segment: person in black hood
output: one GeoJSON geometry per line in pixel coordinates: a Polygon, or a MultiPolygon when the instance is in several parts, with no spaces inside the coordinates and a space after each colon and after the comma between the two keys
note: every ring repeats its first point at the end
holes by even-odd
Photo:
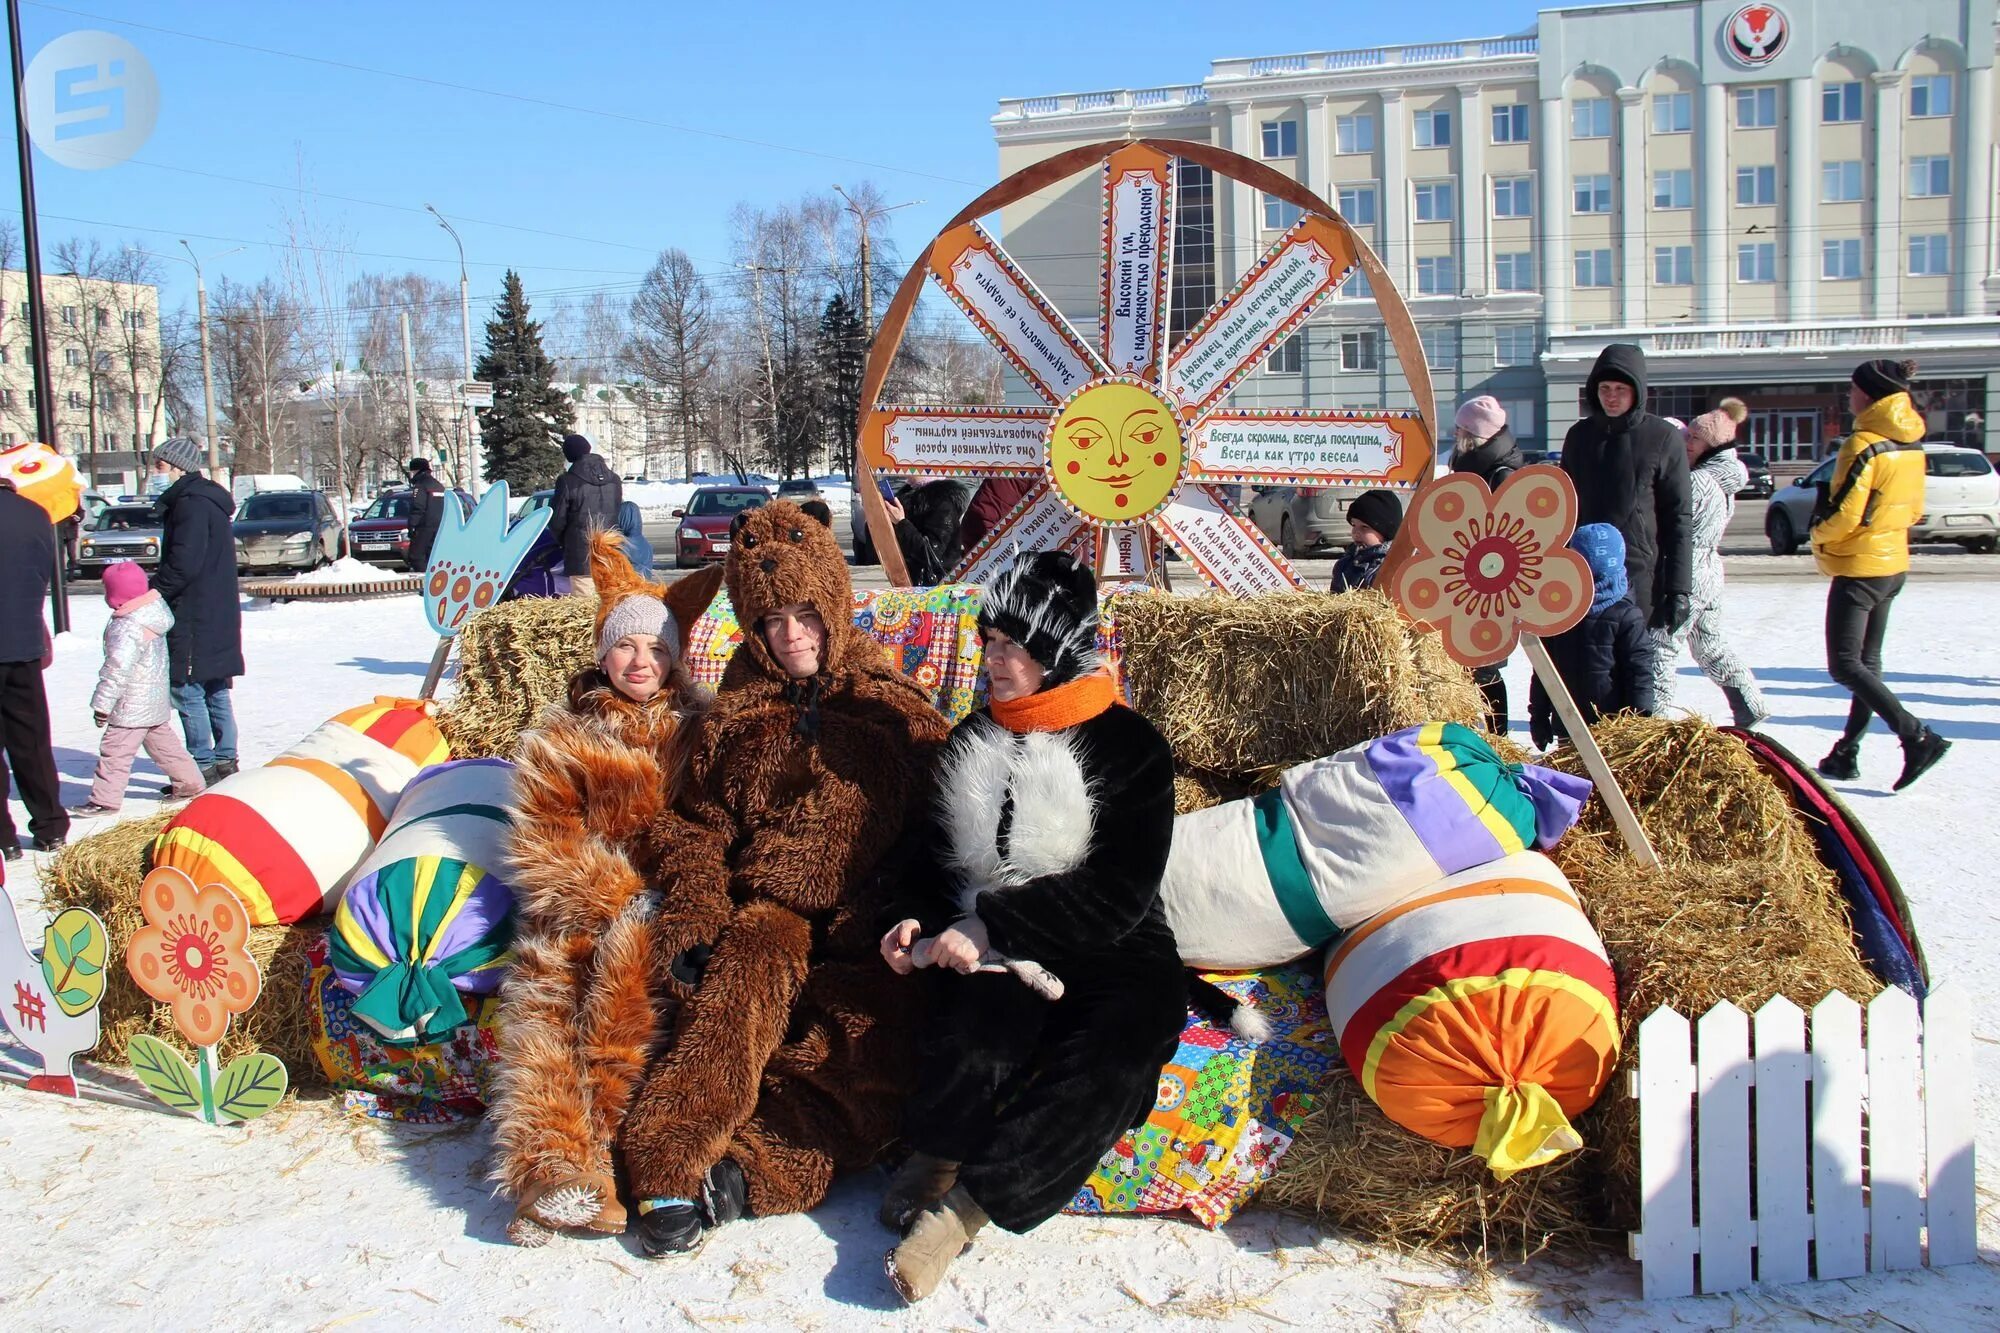
{"type": "MultiPolygon", "coordinates": [[[[1496,492],[1504,480],[1526,464],[1509,426],[1504,406],[1490,395],[1480,395],[1462,404],[1455,416],[1455,435],[1451,471],[1472,473],[1483,481],[1496,492]]],[[[1504,735],[1508,731],[1509,698],[1500,663],[1474,668],[1473,677],[1486,699],[1486,727],[1491,734],[1504,735]]]]}
{"type": "Polygon", "coordinates": [[[411,491],[409,517],[410,545],[407,563],[409,570],[421,573],[427,566],[441,524],[445,491],[426,458],[411,458],[407,470],[411,491]]]}
{"type": "Polygon", "coordinates": [[[163,523],[160,560],[150,582],[175,615],[168,637],[169,684],[190,754],[209,785],[237,771],[237,729],[233,713],[232,682],[245,671],[241,642],[241,606],[236,577],[236,551],[231,522],[236,506],[229,491],[200,474],[200,448],[191,437],[172,437],[156,447],[150,456],[155,473],[174,479],[156,503],[163,523]]]}
{"type": "Polygon", "coordinates": [[[1684,440],[1671,424],[1645,410],[1646,364],[1641,348],[1623,343],[1606,346],[1586,381],[1587,414],[1567,431],[1560,463],[1578,490],[1578,526],[1601,522],[1616,527],[1624,538],[1630,595],[1652,626],[1675,634],[1691,616],[1692,574],[1692,499],[1684,440]]]}
{"type": "Polygon", "coordinates": [[[559,543],[573,591],[595,596],[594,580],[589,576],[591,540],[595,532],[614,527],[616,516],[623,499],[620,480],[593,450],[590,440],[579,433],[566,434],[561,448],[570,468],[555,483],[548,533],[559,543]]]}
{"type": "Polygon", "coordinates": [[[1362,492],[1347,509],[1353,543],[1336,563],[1329,590],[1336,593],[1371,588],[1398,532],[1403,518],[1402,504],[1394,492],[1379,487],[1362,492]]]}

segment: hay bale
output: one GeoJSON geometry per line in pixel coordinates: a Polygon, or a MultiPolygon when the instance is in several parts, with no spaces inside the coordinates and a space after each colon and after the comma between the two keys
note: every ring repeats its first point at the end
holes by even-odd
{"type": "Polygon", "coordinates": [[[1109,610],[1121,635],[1126,694],[1133,706],[1162,730],[1182,768],[1265,784],[1288,767],[1430,720],[1483,723],[1483,700],[1467,670],[1446,658],[1434,635],[1417,633],[1381,594],[1275,593],[1246,599],[1215,595],[1189,599],[1142,591],[1113,598],[1109,610]]]}
{"type": "Polygon", "coordinates": [[[459,634],[459,665],[452,700],[440,711],[438,722],[455,758],[513,756],[519,737],[546,705],[564,699],[570,678],[593,662],[595,599],[575,596],[558,598],[528,598],[502,603],[470,619],[459,634]]]}
{"type": "MultiPolygon", "coordinates": [[[[101,1036],[89,1056],[100,1063],[125,1064],[130,1037],[147,1032],[192,1055],[172,1025],[170,1007],[154,1002],[139,989],[122,963],[125,948],[144,920],[138,901],[138,889],[150,864],[150,847],[171,816],[165,812],[124,821],[63,848],[52,861],[43,898],[51,912],[75,906],[92,910],[104,921],[115,965],[108,970],[104,997],[99,1008],[101,1036]]],[[[268,1051],[285,1061],[295,1086],[317,1086],[325,1078],[311,1050],[303,988],[305,951],[319,930],[310,926],[252,927],[246,948],[263,973],[263,992],[248,1012],[235,1017],[219,1051],[224,1062],[253,1047],[268,1051]]]]}

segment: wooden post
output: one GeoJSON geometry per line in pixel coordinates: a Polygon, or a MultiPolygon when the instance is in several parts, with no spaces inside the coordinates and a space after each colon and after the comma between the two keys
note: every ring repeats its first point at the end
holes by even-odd
{"type": "Polygon", "coordinates": [[[455,641],[455,636],[441,639],[431,661],[418,697],[424,701],[432,698],[438,686],[452,646],[455,641]]]}
{"type": "Polygon", "coordinates": [[[1607,762],[1547,652],[1539,636],[1522,633],[1521,638],[1536,676],[1549,696],[1569,736],[1635,861],[1645,867],[1657,869],[1661,863],[1607,762]]]}

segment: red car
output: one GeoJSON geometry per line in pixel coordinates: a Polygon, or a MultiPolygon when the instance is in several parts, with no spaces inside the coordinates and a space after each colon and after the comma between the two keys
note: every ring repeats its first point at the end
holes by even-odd
{"type": "Polygon", "coordinates": [[[736,517],[768,502],[771,494],[761,486],[705,486],[694,492],[686,508],[672,511],[677,524],[675,550],[676,568],[691,568],[724,559],[731,544],[731,526],[736,517]]]}
{"type": "MultiPolygon", "coordinates": [[[[369,563],[388,564],[407,570],[411,539],[409,520],[411,491],[405,489],[380,493],[360,517],[353,519],[349,526],[351,550],[356,558],[369,563]]],[[[472,507],[471,495],[461,489],[451,493],[459,499],[462,513],[469,514],[472,507]]]]}

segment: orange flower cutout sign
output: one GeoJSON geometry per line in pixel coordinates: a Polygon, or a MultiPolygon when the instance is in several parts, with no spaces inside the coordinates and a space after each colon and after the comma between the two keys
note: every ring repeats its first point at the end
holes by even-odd
{"type": "Polygon", "coordinates": [[[170,1006],[174,1025],[200,1052],[199,1066],[191,1066],[169,1045],[142,1033],[130,1041],[133,1070],[154,1095],[170,1106],[212,1122],[248,1120],[269,1110],[282,1096],[289,1079],[277,1058],[255,1051],[218,1070],[215,1049],[226,1033],[233,1015],[247,1011],[261,993],[261,973],[247,950],[249,916],[238,899],[226,888],[215,884],[199,889],[181,869],[156,866],[140,886],[140,905],[146,922],[127,943],[126,965],[135,982],[152,999],[170,1006]]]}
{"type": "Polygon", "coordinates": [[[1467,667],[1496,664],[1510,656],[1523,633],[1547,637],[1573,627],[1589,611],[1594,583],[1586,560],[1566,545],[1575,525],[1577,503],[1573,483],[1561,469],[1539,464],[1516,471],[1494,492],[1472,474],[1455,473],[1425,485],[1413,499],[1387,573],[1386,591],[1413,620],[1438,631],[1447,654],[1467,667]]]}

